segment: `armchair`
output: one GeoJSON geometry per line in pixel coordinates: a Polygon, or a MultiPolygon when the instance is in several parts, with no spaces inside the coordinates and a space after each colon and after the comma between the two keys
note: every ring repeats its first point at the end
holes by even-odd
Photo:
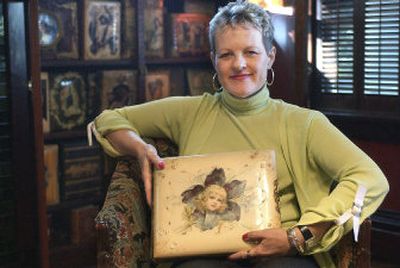
{"type": "MultiPolygon", "coordinates": [[[[103,207],[95,219],[97,235],[97,267],[130,267],[139,268],[157,266],[150,259],[150,224],[149,219],[150,213],[145,203],[144,192],[140,176],[140,168],[137,162],[132,158],[121,158],[117,164],[111,180],[103,207]]],[[[359,237],[359,242],[355,244],[351,233],[345,235],[332,251],[332,254],[339,268],[355,267],[370,268],[370,239],[371,223],[369,219],[361,225],[359,237]]],[[[177,147],[173,144],[166,140],[160,139],[148,139],[146,141],[154,145],[157,149],[161,157],[174,156],[178,154],[177,147]]]]}

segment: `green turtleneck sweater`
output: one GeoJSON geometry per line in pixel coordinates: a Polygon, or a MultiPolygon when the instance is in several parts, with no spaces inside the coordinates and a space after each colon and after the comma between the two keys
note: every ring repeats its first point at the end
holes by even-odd
{"type": "MultiPolygon", "coordinates": [[[[169,138],[179,146],[180,155],[185,155],[254,149],[274,149],[276,154],[280,201],[281,219],[284,228],[296,225],[305,225],[325,221],[334,221],[352,206],[358,183],[368,187],[361,218],[365,219],[378,208],[388,190],[387,180],[377,165],[365,154],[331,124],[321,113],[289,104],[270,98],[268,89],[264,88],[254,95],[245,99],[235,98],[224,90],[213,95],[207,94],[195,97],[173,97],[119,109],[105,111],[95,119],[95,124],[97,132],[96,137],[108,153],[113,156],[119,155],[104,137],[110,132],[120,129],[130,129],[142,136],[169,138]],[[334,191],[329,195],[330,187],[333,181],[339,182],[334,191]]],[[[331,257],[327,252],[342,236],[352,228],[352,219],[341,225],[334,225],[325,235],[319,244],[308,250],[307,254],[313,254],[321,267],[334,267],[331,257]]]]}

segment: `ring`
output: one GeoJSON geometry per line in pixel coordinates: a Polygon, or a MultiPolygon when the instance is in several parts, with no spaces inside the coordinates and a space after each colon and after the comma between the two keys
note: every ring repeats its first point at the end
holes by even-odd
{"type": "Polygon", "coordinates": [[[250,257],[251,255],[250,254],[250,250],[247,250],[243,256],[242,255],[242,259],[246,259],[250,257]]]}

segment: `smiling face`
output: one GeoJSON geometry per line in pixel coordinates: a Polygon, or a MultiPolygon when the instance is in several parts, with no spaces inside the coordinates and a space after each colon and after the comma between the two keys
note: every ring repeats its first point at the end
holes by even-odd
{"type": "Polygon", "coordinates": [[[274,46],[268,54],[262,40],[262,35],[260,31],[251,25],[245,24],[234,26],[227,26],[217,31],[215,37],[215,52],[210,54],[217,73],[220,84],[232,95],[241,98],[249,97],[259,90],[266,83],[267,69],[271,68],[275,58],[275,50],[274,46]]]}

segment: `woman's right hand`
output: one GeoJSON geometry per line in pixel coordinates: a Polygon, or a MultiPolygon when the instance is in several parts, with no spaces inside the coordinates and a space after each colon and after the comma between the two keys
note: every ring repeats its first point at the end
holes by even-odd
{"type": "Polygon", "coordinates": [[[141,168],[142,177],[145,189],[147,203],[151,206],[152,182],[152,167],[159,169],[163,169],[165,165],[163,160],[158,155],[156,148],[150,144],[145,143],[134,131],[123,129],[125,130],[119,130],[109,133],[106,137],[108,140],[117,151],[123,155],[128,155],[133,156],[137,158],[141,168]]]}

